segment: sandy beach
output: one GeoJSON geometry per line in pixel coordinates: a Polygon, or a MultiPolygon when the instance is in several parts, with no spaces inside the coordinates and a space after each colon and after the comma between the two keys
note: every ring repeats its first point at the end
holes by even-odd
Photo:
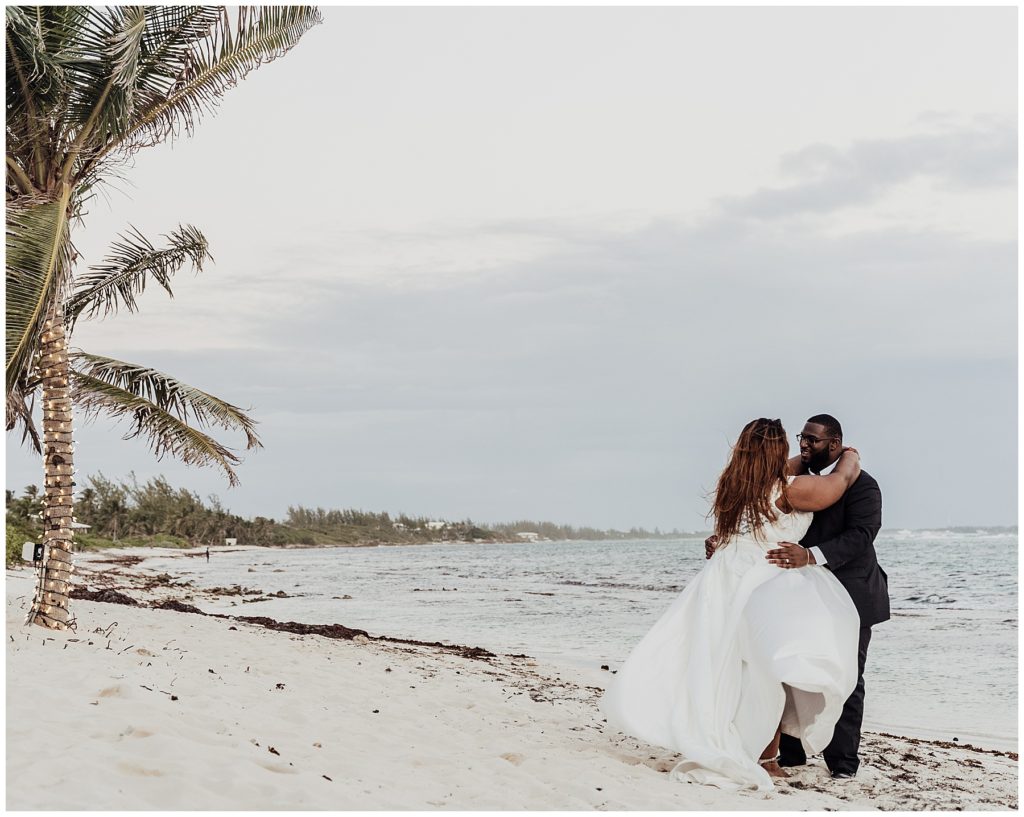
{"type": "MultiPolygon", "coordinates": [[[[596,704],[609,674],[542,664],[529,657],[387,639],[385,634],[296,627],[280,629],[271,621],[151,607],[185,595],[171,575],[156,582],[131,563],[148,550],[110,552],[111,561],[81,560],[78,580],[83,587],[116,589],[138,605],[75,599],[76,632],[56,633],[22,625],[35,578],[31,569],[7,570],[7,808],[13,810],[432,809],[625,810],[1001,810],[1018,808],[1018,765],[1016,753],[871,732],[864,733],[862,770],[854,781],[832,781],[819,757],[768,793],[735,793],[669,780],[675,754],[607,731],[596,704]]],[[[186,603],[209,613],[198,594],[186,603]]]]}

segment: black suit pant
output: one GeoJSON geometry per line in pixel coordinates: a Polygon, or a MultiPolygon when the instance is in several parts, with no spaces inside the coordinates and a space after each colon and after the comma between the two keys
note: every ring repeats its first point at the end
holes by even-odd
{"type": "MultiPolygon", "coordinates": [[[[858,656],[858,678],[856,687],[844,705],[841,717],[837,723],[832,740],[822,753],[826,763],[831,773],[846,773],[855,774],[859,767],[858,751],[860,742],[865,693],[864,672],[868,648],[871,637],[871,626],[860,628],[858,656]]],[[[783,734],[780,741],[780,766],[794,766],[806,763],[806,755],[798,738],[783,734]]]]}

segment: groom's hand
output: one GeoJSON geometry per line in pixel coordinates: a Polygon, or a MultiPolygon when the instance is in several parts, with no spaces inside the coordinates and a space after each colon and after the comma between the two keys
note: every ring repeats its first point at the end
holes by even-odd
{"type": "Polygon", "coordinates": [[[705,549],[706,559],[710,559],[714,553],[717,546],[718,540],[717,535],[712,535],[705,540],[705,549]]]}
{"type": "Polygon", "coordinates": [[[778,548],[767,551],[766,558],[770,563],[782,568],[797,568],[815,564],[814,556],[811,552],[798,544],[787,542],[778,542],[778,548]]]}

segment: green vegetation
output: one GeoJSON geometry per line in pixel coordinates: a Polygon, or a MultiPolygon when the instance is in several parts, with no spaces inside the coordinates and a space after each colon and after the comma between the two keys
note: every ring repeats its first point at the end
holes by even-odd
{"type": "MultiPolygon", "coordinates": [[[[667,534],[634,528],[627,532],[579,528],[547,522],[522,521],[484,526],[469,519],[444,523],[424,518],[354,510],[328,510],[320,508],[289,507],[285,521],[257,516],[248,520],[226,510],[215,495],[204,502],[196,492],[174,487],[161,476],[140,484],[133,474],[119,483],[100,474],[89,478],[75,500],[75,521],[88,527],[75,531],[78,550],[141,546],[186,547],[222,545],[226,538],[236,538],[240,544],[262,546],[347,544],[351,545],[410,544],[449,541],[520,541],[519,533],[536,533],[541,539],[562,540],[568,539],[585,540],[672,537],[681,535],[677,530],[667,534]]],[[[27,486],[19,498],[9,489],[6,494],[8,537],[7,563],[18,562],[23,542],[40,540],[42,499],[36,486],[27,486]]]]}
{"type": "Polygon", "coordinates": [[[39,542],[42,535],[42,524],[40,518],[43,505],[37,486],[31,485],[26,487],[23,497],[16,499],[12,491],[6,490],[7,519],[6,524],[6,550],[5,565],[19,564],[23,545],[26,541],[39,542]]]}
{"type": "Polygon", "coordinates": [[[9,518],[6,525],[6,546],[5,565],[12,565],[20,563],[23,544],[27,542],[38,542],[42,531],[37,531],[24,524],[12,523],[9,518]]]}

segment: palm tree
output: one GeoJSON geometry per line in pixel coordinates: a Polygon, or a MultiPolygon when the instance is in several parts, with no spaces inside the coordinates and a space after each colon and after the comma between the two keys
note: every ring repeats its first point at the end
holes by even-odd
{"type": "Polygon", "coordinates": [[[68,598],[72,568],[73,399],[91,410],[108,409],[134,418],[136,433],[148,435],[158,455],[167,452],[194,463],[216,462],[230,471],[230,453],[183,421],[190,410],[194,418],[245,430],[252,448],[251,422],[234,407],[150,369],[68,350],[68,334],[79,316],[122,304],[129,307],[149,276],[160,281],[190,259],[198,267],[208,255],[204,238],[190,227],[169,235],[169,248],[159,251],[136,233],[121,239],[113,261],[76,284],[71,227],[84,217],[83,206],[118,166],[138,150],[184,132],[190,135],[202,114],[213,109],[223,94],[261,64],[283,55],[321,18],[317,8],[308,6],[242,7],[231,17],[225,7],[183,6],[21,6],[6,9],[6,417],[8,430],[18,425],[44,458],[44,540],[49,552],[29,620],[60,630],[69,625],[68,598]],[[37,391],[44,405],[41,439],[31,417],[37,391]]]}

